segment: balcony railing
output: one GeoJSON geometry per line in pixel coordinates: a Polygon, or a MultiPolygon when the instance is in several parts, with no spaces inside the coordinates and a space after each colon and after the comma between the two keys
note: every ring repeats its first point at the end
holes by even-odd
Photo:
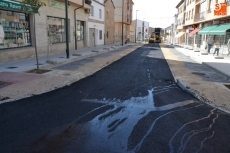
{"type": "Polygon", "coordinates": [[[195,2],[197,3],[201,1],[202,0],[196,0],[195,2]]]}
{"type": "Polygon", "coordinates": [[[202,13],[195,14],[194,21],[196,22],[200,21],[205,20],[206,14],[205,12],[200,12],[202,13]]]}

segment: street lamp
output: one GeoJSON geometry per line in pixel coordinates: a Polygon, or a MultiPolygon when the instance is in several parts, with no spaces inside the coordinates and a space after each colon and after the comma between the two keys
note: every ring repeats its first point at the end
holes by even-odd
{"type": "Polygon", "coordinates": [[[140,10],[136,10],[136,20],[135,33],[135,42],[136,44],[137,32],[137,12],[140,10]]]}
{"type": "Polygon", "coordinates": [[[122,0],[122,47],[123,45],[123,29],[124,29],[123,25],[124,27],[123,22],[123,11],[124,7],[123,9],[124,5],[123,7],[124,3],[124,0],[122,0]]]}

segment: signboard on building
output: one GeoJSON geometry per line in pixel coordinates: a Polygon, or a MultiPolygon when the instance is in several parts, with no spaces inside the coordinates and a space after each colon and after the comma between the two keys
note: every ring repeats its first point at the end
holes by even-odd
{"type": "MultiPolygon", "coordinates": [[[[7,9],[7,10],[20,11],[18,12],[22,11],[22,7],[25,6],[19,2],[14,1],[10,0],[1,0],[0,3],[0,8],[7,9]]],[[[29,12],[38,12],[38,10],[36,9],[31,9],[33,8],[28,5],[26,5],[27,8],[29,12]]]]}
{"type": "Polygon", "coordinates": [[[55,0],[49,0],[51,8],[52,7],[53,7],[65,10],[65,3],[59,2],[55,0]]]}
{"type": "Polygon", "coordinates": [[[227,3],[217,3],[216,5],[215,3],[215,7],[214,14],[216,16],[226,16],[227,14],[227,3]]]}

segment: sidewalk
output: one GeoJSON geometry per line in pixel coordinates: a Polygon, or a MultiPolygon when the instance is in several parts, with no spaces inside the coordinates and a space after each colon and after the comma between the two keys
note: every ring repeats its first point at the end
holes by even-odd
{"type": "Polygon", "coordinates": [[[43,74],[27,73],[26,72],[33,69],[36,69],[36,57],[4,63],[0,63],[0,104],[3,103],[12,101],[31,96],[40,94],[51,91],[64,86],[69,85],[98,71],[104,67],[119,59],[128,54],[143,44],[130,43],[123,46],[113,44],[104,46],[104,45],[99,46],[92,48],[88,48],[70,52],[70,58],[66,60],[66,53],[58,53],[50,55],[50,60],[58,62],[56,64],[52,64],[46,63],[47,55],[39,56],[39,65],[41,69],[51,70],[52,71],[43,74]],[[72,56],[73,53],[77,54],[79,56],[72,56]],[[66,68],[60,68],[60,66],[64,66],[66,68]]]}
{"type": "Polygon", "coordinates": [[[224,59],[215,59],[212,53],[208,55],[200,54],[207,51],[203,50],[200,52],[193,52],[195,51],[173,46],[164,44],[160,44],[161,48],[167,61],[175,79],[178,85],[198,98],[202,101],[223,111],[230,113],[230,90],[224,85],[230,85],[230,80],[229,82],[230,74],[229,70],[230,66],[230,57],[224,56],[224,59]]]}

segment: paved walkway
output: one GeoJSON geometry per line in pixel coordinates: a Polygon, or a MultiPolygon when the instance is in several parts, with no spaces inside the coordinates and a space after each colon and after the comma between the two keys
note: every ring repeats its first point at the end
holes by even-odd
{"type": "Polygon", "coordinates": [[[43,74],[25,73],[28,71],[36,68],[36,61],[35,57],[26,59],[3,63],[0,63],[0,104],[3,103],[12,101],[31,96],[40,94],[51,91],[64,86],[69,85],[98,71],[104,67],[121,58],[134,50],[143,44],[137,44],[132,43],[122,46],[113,44],[105,46],[98,46],[94,48],[89,48],[75,51],[71,52],[69,59],[66,59],[66,53],[50,54],[50,60],[55,62],[56,60],[57,64],[52,64],[46,63],[47,57],[46,55],[39,56],[40,69],[47,69],[52,71],[43,74]],[[75,53],[82,56],[71,56],[75,53]]]}
{"type": "Polygon", "coordinates": [[[193,52],[195,51],[173,46],[164,44],[160,44],[165,57],[166,58],[171,70],[178,85],[192,94],[204,102],[226,112],[230,113],[230,90],[224,85],[230,85],[230,80],[229,82],[230,74],[229,70],[230,66],[230,57],[224,56],[224,59],[216,59],[212,54],[206,55],[200,54],[206,51],[204,50],[201,52],[193,52]]]}

